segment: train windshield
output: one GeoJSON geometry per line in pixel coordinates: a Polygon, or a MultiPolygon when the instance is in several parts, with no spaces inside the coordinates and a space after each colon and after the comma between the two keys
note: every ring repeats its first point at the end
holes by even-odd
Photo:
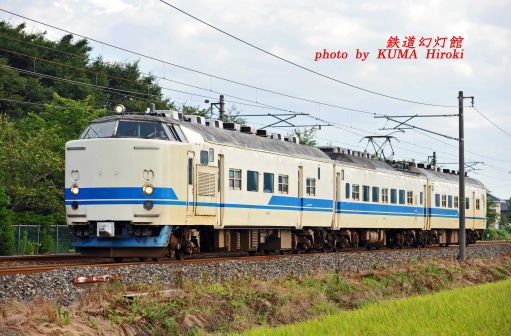
{"type": "Polygon", "coordinates": [[[82,139],[100,138],[119,137],[142,138],[146,138],[168,140],[183,141],[182,137],[179,134],[181,129],[175,129],[179,127],[158,122],[132,121],[121,120],[119,121],[111,121],[107,122],[90,124],[80,137],[82,139]]]}

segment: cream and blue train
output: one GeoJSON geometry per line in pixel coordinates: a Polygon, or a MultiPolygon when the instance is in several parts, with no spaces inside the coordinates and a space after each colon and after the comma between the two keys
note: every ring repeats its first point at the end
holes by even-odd
{"type": "Polygon", "coordinates": [[[458,197],[458,177],[455,172],[403,162],[388,162],[369,158],[367,154],[333,147],[314,147],[297,144],[294,137],[285,137],[249,127],[191,116],[185,116],[173,111],[155,111],[142,115],[120,114],[93,120],[78,139],[66,143],[66,179],[65,200],[67,220],[73,235],[75,248],[82,253],[96,256],[156,258],[174,254],[178,258],[197,252],[232,251],[261,252],[278,251],[336,250],[346,247],[365,246],[369,248],[458,243],[458,207],[466,206],[467,242],[473,242],[479,237],[486,224],[486,190],[483,184],[473,178],[466,178],[466,204],[460,204],[458,197]]]}

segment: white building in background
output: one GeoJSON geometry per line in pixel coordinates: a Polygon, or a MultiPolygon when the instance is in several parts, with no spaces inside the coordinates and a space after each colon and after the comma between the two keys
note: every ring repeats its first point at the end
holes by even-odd
{"type": "Polygon", "coordinates": [[[494,228],[498,229],[503,226],[502,221],[502,216],[503,214],[507,214],[509,212],[509,208],[507,200],[503,200],[497,197],[490,194],[488,196],[488,201],[493,201],[494,203],[493,207],[492,207],[496,212],[496,219],[494,224],[494,228]]]}

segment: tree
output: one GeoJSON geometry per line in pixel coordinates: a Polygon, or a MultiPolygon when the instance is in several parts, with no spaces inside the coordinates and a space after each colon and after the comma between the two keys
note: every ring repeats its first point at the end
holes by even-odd
{"type": "Polygon", "coordinates": [[[486,216],[487,218],[487,228],[492,228],[498,218],[498,215],[495,209],[496,203],[492,200],[489,198],[489,194],[487,192],[487,198],[486,196],[487,202],[486,216]]]}
{"type": "Polygon", "coordinates": [[[307,129],[302,129],[304,130],[297,129],[293,129],[293,130],[290,135],[292,136],[296,136],[298,139],[300,144],[305,145],[312,146],[316,146],[317,144],[316,140],[314,139],[316,135],[317,130],[314,128],[311,128],[307,129]]]}
{"type": "Polygon", "coordinates": [[[9,203],[7,195],[6,195],[3,187],[0,187],[0,255],[10,255],[14,254],[15,250],[15,242],[14,227],[12,226],[11,215],[11,211],[8,209],[9,203]]]}

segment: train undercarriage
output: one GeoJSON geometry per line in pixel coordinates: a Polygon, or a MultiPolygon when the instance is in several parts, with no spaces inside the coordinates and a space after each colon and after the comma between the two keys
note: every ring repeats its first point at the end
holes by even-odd
{"type": "MultiPolygon", "coordinates": [[[[112,257],[118,261],[125,257],[138,257],[142,260],[156,260],[168,256],[173,256],[177,259],[183,259],[189,256],[204,253],[220,253],[243,252],[253,255],[260,253],[282,253],[333,252],[353,248],[379,249],[385,247],[394,249],[427,247],[433,245],[447,246],[458,243],[458,229],[435,229],[431,230],[411,229],[343,229],[335,230],[320,228],[307,228],[298,230],[286,228],[258,228],[254,229],[238,228],[232,228],[220,230],[211,227],[197,228],[192,228],[184,226],[174,227],[168,235],[164,245],[156,247],[133,246],[118,244],[128,240],[132,240],[139,243],[143,241],[156,241],[164,228],[151,226],[145,227],[126,224],[119,224],[119,230],[123,235],[112,238],[109,244],[91,246],[83,245],[77,248],[81,254],[108,257],[112,257]]],[[[90,232],[94,232],[89,239],[102,241],[94,236],[97,230],[88,226],[74,227],[73,236],[87,240],[90,232]]],[[[470,230],[466,230],[466,244],[472,244],[481,238],[482,230],[470,230]]]]}

